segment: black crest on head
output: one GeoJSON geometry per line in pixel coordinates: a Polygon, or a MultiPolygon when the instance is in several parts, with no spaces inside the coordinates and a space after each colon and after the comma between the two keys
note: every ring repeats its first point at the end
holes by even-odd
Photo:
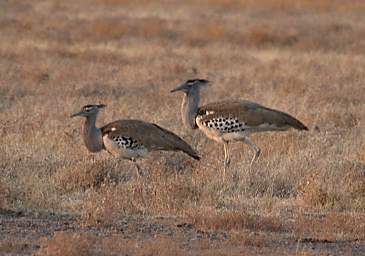
{"type": "Polygon", "coordinates": [[[84,108],[81,108],[85,111],[89,111],[96,108],[103,108],[107,106],[103,104],[98,105],[94,104],[89,104],[82,107],[84,108]]]}
{"type": "Polygon", "coordinates": [[[209,81],[205,79],[189,79],[191,80],[187,80],[186,83],[189,84],[194,84],[195,82],[206,83],[209,81]]]}
{"type": "Polygon", "coordinates": [[[208,80],[204,79],[198,79],[198,81],[202,83],[205,83],[210,82],[208,80]]]}

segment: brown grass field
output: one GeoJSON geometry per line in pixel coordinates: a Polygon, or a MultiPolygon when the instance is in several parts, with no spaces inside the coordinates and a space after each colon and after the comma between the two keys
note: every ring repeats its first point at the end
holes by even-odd
{"type": "Polygon", "coordinates": [[[0,5],[0,255],[146,255],[302,255],[365,255],[365,0],[319,0],[204,0],[200,1],[54,0],[1,0],[0,5]],[[180,117],[181,95],[173,95],[168,92],[182,81],[190,78],[203,78],[213,81],[212,86],[202,91],[202,103],[223,99],[236,98],[248,99],[292,114],[309,126],[310,132],[263,133],[251,136],[264,152],[251,170],[249,163],[253,152],[245,144],[232,145],[232,161],[226,179],[222,180],[223,148],[197,131],[188,131],[182,128],[180,117]],[[144,175],[137,179],[133,163],[114,158],[105,152],[92,155],[86,149],[81,138],[81,119],[69,119],[70,115],[88,103],[103,103],[108,105],[99,116],[99,125],[121,118],[137,118],[157,123],[177,133],[196,148],[202,157],[199,163],[182,154],[171,152],[155,152],[140,162],[144,175]]]}

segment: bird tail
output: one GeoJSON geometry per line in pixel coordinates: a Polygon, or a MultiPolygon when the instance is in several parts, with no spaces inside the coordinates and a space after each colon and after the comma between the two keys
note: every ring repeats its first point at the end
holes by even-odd
{"type": "Polygon", "coordinates": [[[308,130],[308,128],[300,121],[292,116],[288,115],[290,114],[283,113],[284,115],[285,120],[286,124],[298,130],[308,130]]]}
{"type": "Polygon", "coordinates": [[[200,160],[200,157],[196,151],[186,142],[181,138],[178,136],[174,134],[174,136],[176,136],[173,141],[173,146],[175,150],[179,150],[182,151],[188,155],[196,160],[200,160]]]}
{"type": "Polygon", "coordinates": [[[166,149],[168,148],[172,150],[179,151],[181,151],[185,153],[196,160],[200,160],[200,156],[198,154],[190,145],[177,135],[174,133],[155,124],[154,125],[162,131],[163,131],[165,142],[166,149]]]}
{"type": "Polygon", "coordinates": [[[185,149],[183,150],[182,151],[194,159],[199,161],[201,158],[196,151],[194,151],[189,145],[190,149],[188,150],[185,149]]]}

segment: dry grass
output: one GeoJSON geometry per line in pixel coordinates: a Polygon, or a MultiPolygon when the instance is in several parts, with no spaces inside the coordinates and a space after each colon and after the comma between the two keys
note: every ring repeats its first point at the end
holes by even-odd
{"type": "Polygon", "coordinates": [[[0,180],[0,209],[5,208],[7,204],[7,201],[8,191],[2,182],[0,180]]]}
{"type": "Polygon", "coordinates": [[[262,0],[258,2],[251,0],[238,0],[240,1],[232,0],[207,0],[202,2],[204,2],[208,5],[215,5],[225,9],[241,9],[239,10],[252,9],[257,10],[268,9],[272,11],[304,11],[327,12],[335,11],[339,12],[352,10],[350,11],[359,10],[356,8],[364,8],[364,3],[359,0],[351,1],[351,4],[338,0],[333,1],[329,0],[317,0],[295,1],[295,2],[288,0],[262,0]]]}
{"type": "MultiPolygon", "coordinates": [[[[338,241],[342,239],[364,239],[360,230],[365,210],[365,86],[364,2],[359,0],[347,1],[231,0],[177,1],[136,1],[114,0],[70,1],[6,1],[0,5],[0,31],[3,36],[0,45],[0,209],[68,213],[79,217],[82,228],[109,228],[131,217],[147,219],[165,215],[183,219],[205,232],[220,230],[233,234],[230,241],[212,245],[208,242],[196,241],[197,252],[208,255],[210,249],[217,248],[216,255],[239,254],[240,246],[262,247],[261,254],[270,254],[264,248],[273,244],[269,238],[249,232],[284,233],[291,231],[298,238],[338,241]],[[169,94],[170,89],[183,80],[196,77],[208,78],[214,85],[202,93],[202,103],[229,98],[245,98],[291,113],[310,127],[307,133],[292,132],[252,135],[253,140],[262,148],[262,156],[252,169],[247,166],[253,153],[244,145],[232,145],[232,164],[224,181],[222,177],[222,148],[199,133],[183,130],[179,117],[180,96],[169,94]],[[113,158],[105,152],[91,156],[86,150],[80,137],[80,120],[72,120],[68,117],[83,105],[96,102],[108,104],[98,119],[99,125],[120,118],[137,118],[155,122],[181,135],[201,153],[203,159],[198,163],[179,153],[156,152],[140,163],[144,174],[140,179],[136,178],[133,164],[113,158]],[[229,252],[223,250],[227,243],[236,248],[229,252]]],[[[58,233],[41,248],[41,254],[67,253],[58,249],[71,242],[69,255],[88,254],[93,239],[76,233],[58,233]]],[[[129,250],[142,256],[171,244],[174,252],[181,253],[181,243],[195,244],[189,240],[162,237],[157,244],[141,240],[145,249],[135,252],[131,241],[129,250]]],[[[303,249],[302,255],[312,255],[311,251],[303,249]]]]}
{"type": "Polygon", "coordinates": [[[5,240],[0,241],[0,249],[1,253],[6,254],[21,254],[32,246],[32,242],[31,241],[17,240],[9,240],[3,239],[5,240]]]}
{"type": "MultiPolygon", "coordinates": [[[[263,247],[269,238],[259,234],[235,233],[230,233],[229,237],[225,242],[214,241],[210,241],[204,238],[199,241],[189,241],[189,247],[181,246],[187,242],[184,237],[175,237],[163,235],[146,240],[132,239],[126,239],[119,235],[115,235],[108,237],[99,237],[89,233],[80,233],[58,232],[51,238],[41,238],[41,249],[34,255],[63,255],[67,256],[78,255],[129,255],[144,256],[193,255],[211,255],[215,256],[222,255],[255,255],[255,252],[267,253],[263,247]],[[257,251],[251,250],[256,247],[257,251]]],[[[317,251],[317,254],[310,250],[306,249],[297,249],[295,255],[328,255],[329,252],[325,250],[317,251]]],[[[270,255],[292,255],[287,251],[273,250],[270,255]]]]}
{"type": "Polygon", "coordinates": [[[207,210],[193,211],[188,213],[187,216],[196,227],[200,229],[207,230],[238,230],[247,229],[259,231],[274,232],[285,230],[283,225],[280,220],[280,219],[272,217],[257,216],[251,215],[242,211],[226,211],[216,211],[213,209],[205,209],[207,210]]]}
{"type": "Polygon", "coordinates": [[[43,243],[42,247],[35,255],[41,256],[42,255],[52,255],[56,256],[60,255],[71,256],[86,256],[91,255],[95,241],[95,237],[86,234],[70,234],[63,232],[59,232],[54,235],[51,239],[46,239],[43,243]]]}
{"type": "Polygon", "coordinates": [[[303,238],[316,240],[321,241],[321,240],[326,241],[332,242],[338,240],[364,240],[365,236],[363,231],[365,227],[364,222],[365,218],[365,214],[342,213],[338,213],[334,212],[323,216],[314,216],[309,214],[306,216],[299,216],[294,226],[294,229],[299,239],[303,239],[303,238]]]}
{"type": "Polygon", "coordinates": [[[364,211],[365,207],[364,195],[365,181],[365,173],[362,165],[357,165],[346,161],[346,162],[336,164],[342,166],[343,172],[341,177],[330,177],[334,181],[327,184],[328,177],[328,173],[321,173],[318,171],[313,172],[303,179],[298,190],[299,194],[298,195],[299,202],[302,202],[308,206],[324,208],[328,207],[330,208],[345,209],[350,207],[356,210],[364,211]]]}

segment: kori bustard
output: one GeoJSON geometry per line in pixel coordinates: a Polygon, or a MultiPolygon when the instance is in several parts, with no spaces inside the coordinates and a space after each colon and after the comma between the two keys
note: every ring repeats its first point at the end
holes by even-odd
{"type": "Polygon", "coordinates": [[[171,91],[172,92],[182,91],[184,94],[181,109],[181,115],[184,126],[190,129],[199,129],[209,138],[223,145],[224,149],[224,171],[230,163],[229,142],[241,141],[249,145],[255,152],[251,162],[251,166],[260,155],[261,151],[259,147],[249,139],[249,134],[257,132],[272,131],[283,131],[292,128],[300,130],[309,130],[306,126],[298,120],[286,113],[263,106],[256,103],[245,100],[230,100],[210,103],[203,106],[199,106],[200,100],[200,89],[210,82],[204,79],[194,79],[192,80],[187,80],[171,91]]]}
{"type": "MultiPolygon", "coordinates": [[[[146,157],[148,153],[155,150],[174,151],[181,151],[185,153],[196,160],[200,159],[196,151],[188,144],[178,136],[172,132],[157,125],[157,124],[136,120],[129,119],[113,121],[100,128],[96,128],[96,120],[99,110],[107,106],[103,104],[98,105],[86,105],[82,107],[81,111],[70,116],[72,117],[81,116],[86,118],[83,124],[82,133],[83,138],[86,148],[91,152],[97,152],[105,150],[115,156],[134,161],[135,162],[136,159],[146,157]]],[[[136,164],[138,171],[140,167],[136,164]]]]}

